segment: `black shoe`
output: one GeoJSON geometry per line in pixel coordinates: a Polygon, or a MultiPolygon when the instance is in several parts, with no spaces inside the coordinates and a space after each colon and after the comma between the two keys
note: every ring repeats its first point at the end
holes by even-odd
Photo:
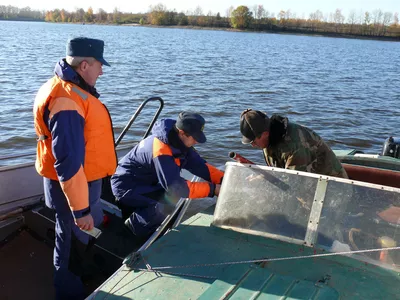
{"type": "Polygon", "coordinates": [[[130,218],[127,218],[124,223],[126,229],[128,229],[130,233],[136,236],[134,227],[133,226],[130,220],[130,218]]]}
{"type": "Polygon", "coordinates": [[[124,227],[126,230],[130,235],[131,236],[133,235],[135,239],[135,242],[140,246],[146,242],[150,237],[153,233],[149,234],[150,235],[140,237],[136,235],[135,230],[130,220],[130,218],[129,218],[124,221],[124,227]]]}

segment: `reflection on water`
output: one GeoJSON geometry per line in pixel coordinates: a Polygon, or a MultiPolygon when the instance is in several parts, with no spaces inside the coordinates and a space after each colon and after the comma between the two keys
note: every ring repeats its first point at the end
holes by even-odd
{"type": "MultiPolygon", "coordinates": [[[[0,57],[0,101],[2,109],[0,116],[0,156],[34,151],[35,141],[32,118],[32,103],[38,88],[51,76],[55,63],[64,55],[66,39],[71,36],[83,35],[104,39],[106,44],[105,56],[113,67],[104,69],[104,73],[97,86],[103,100],[110,110],[114,123],[116,134],[120,132],[142,100],[151,95],[161,96],[167,102],[162,117],[175,117],[180,111],[189,109],[202,112],[207,120],[205,130],[209,142],[197,148],[214,164],[224,164],[229,151],[237,151],[255,162],[262,162],[262,153],[241,144],[238,122],[240,113],[245,108],[252,107],[271,113],[276,112],[288,115],[289,119],[310,127],[325,138],[333,148],[357,148],[378,153],[385,138],[390,135],[398,135],[399,106],[394,104],[400,100],[398,71],[400,66],[399,43],[332,38],[286,35],[199,30],[113,26],[32,23],[24,22],[0,22],[1,38],[0,57]]],[[[150,119],[151,109],[147,109],[127,137],[133,139],[141,136],[150,119]]]]}

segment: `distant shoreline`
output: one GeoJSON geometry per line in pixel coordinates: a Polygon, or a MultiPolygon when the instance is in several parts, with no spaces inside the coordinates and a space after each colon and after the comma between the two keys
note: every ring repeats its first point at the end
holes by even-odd
{"type": "Polygon", "coordinates": [[[341,38],[351,39],[368,40],[386,41],[393,42],[400,42],[400,37],[382,36],[370,36],[366,35],[346,34],[327,32],[314,32],[298,30],[262,30],[264,31],[256,30],[244,30],[232,28],[218,27],[207,27],[195,26],[185,25],[187,26],[173,25],[164,26],[158,25],[144,25],[137,23],[120,24],[110,23],[102,23],[68,22],[60,23],[48,22],[41,20],[21,20],[9,19],[5,20],[0,18],[0,21],[11,21],[26,22],[24,21],[37,22],[51,23],[58,24],[70,24],[93,25],[102,25],[125,26],[136,26],[152,28],[175,28],[179,29],[202,30],[223,31],[251,33],[281,34],[293,35],[322,37],[341,38]]]}
{"type": "MultiPolygon", "coordinates": [[[[342,38],[352,39],[369,40],[387,41],[396,42],[400,42],[400,37],[380,36],[353,35],[336,33],[313,32],[297,30],[286,30],[282,31],[276,30],[266,30],[262,31],[252,30],[244,30],[231,28],[213,27],[189,26],[181,26],[177,25],[165,26],[152,25],[130,24],[122,24],[119,26],[137,26],[153,28],[175,28],[180,29],[203,30],[226,31],[236,32],[253,33],[280,34],[292,35],[321,37],[342,38]]],[[[116,24],[109,24],[112,25],[118,25],[116,24]]]]}

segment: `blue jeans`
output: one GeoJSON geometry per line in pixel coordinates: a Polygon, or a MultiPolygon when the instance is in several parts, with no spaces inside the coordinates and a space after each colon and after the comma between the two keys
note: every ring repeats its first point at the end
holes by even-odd
{"type": "MultiPolygon", "coordinates": [[[[69,270],[69,266],[71,245],[72,233],[81,243],[88,244],[90,236],[85,233],[78,228],[75,223],[69,205],[58,181],[56,181],[44,178],[44,189],[46,206],[55,210],[55,217],[56,221],[55,228],[56,235],[53,262],[55,271],[54,278],[54,284],[56,292],[56,299],[84,299],[85,296],[83,283],[80,278],[69,270]]],[[[93,218],[95,226],[101,225],[103,218],[103,212],[100,205],[100,199],[102,180],[97,180],[88,183],[89,191],[89,202],[91,214],[93,218]]]]}

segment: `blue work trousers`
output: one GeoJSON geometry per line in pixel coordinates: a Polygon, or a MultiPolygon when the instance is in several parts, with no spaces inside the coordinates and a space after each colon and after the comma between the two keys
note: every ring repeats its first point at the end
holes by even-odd
{"type": "MultiPolygon", "coordinates": [[[[66,299],[84,299],[85,295],[84,291],[84,287],[80,277],[72,273],[69,268],[72,234],[82,243],[87,244],[91,237],[78,228],[74,221],[73,216],[65,196],[58,181],[56,181],[44,178],[44,189],[46,206],[55,210],[55,217],[56,221],[55,230],[55,244],[53,261],[55,273],[54,276],[54,283],[57,300],[66,299]]],[[[89,197],[90,213],[93,218],[95,226],[101,225],[103,218],[103,212],[100,203],[102,180],[97,180],[88,183],[89,191],[89,197]]]]}
{"type": "Polygon", "coordinates": [[[130,191],[124,195],[124,197],[118,201],[119,206],[121,209],[124,217],[129,218],[133,228],[133,233],[139,238],[147,238],[158,228],[165,218],[167,214],[165,209],[168,204],[164,201],[165,191],[163,190],[140,195],[130,191]]]}

